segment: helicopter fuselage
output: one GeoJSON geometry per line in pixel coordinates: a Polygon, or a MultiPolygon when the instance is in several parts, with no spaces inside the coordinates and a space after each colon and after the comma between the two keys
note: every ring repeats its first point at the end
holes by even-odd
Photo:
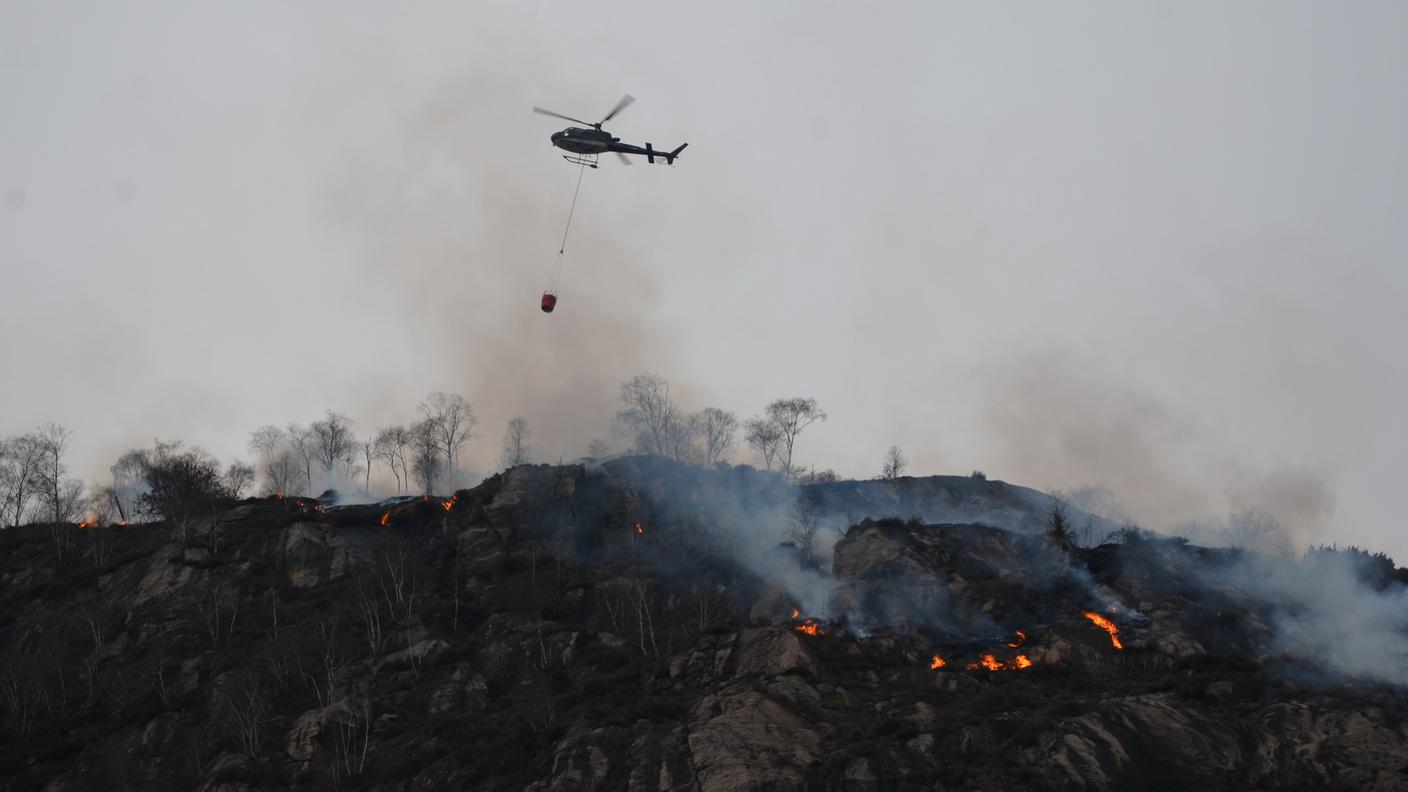
{"type": "Polygon", "coordinates": [[[590,128],[571,127],[553,134],[550,139],[553,145],[564,150],[578,154],[598,154],[612,151],[614,144],[619,143],[619,138],[615,137],[604,131],[590,128]]]}

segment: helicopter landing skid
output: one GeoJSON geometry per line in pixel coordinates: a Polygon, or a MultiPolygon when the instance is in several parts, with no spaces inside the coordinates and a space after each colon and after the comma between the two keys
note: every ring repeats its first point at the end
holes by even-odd
{"type": "Polygon", "coordinates": [[[571,163],[581,165],[595,169],[598,167],[598,155],[594,154],[585,154],[581,155],[573,154],[571,155],[563,155],[563,159],[571,163]]]}

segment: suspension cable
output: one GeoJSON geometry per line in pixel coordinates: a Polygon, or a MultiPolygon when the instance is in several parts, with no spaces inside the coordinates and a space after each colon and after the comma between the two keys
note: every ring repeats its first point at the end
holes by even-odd
{"type": "Polygon", "coordinates": [[[561,274],[565,253],[565,245],[568,238],[583,177],[586,165],[584,163],[579,166],[579,174],[569,209],[569,213],[562,238],[553,276],[546,291],[555,293],[560,283],[561,274]]]}

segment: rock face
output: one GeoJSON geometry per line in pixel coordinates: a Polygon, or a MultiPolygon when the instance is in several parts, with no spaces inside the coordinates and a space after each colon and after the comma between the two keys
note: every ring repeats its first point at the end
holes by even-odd
{"type": "Polygon", "coordinates": [[[221,520],[215,542],[196,530],[188,547],[159,525],[107,529],[118,548],[102,566],[75,550],[58,563],[47,527],[0,531],[0,789],[438,789],[667,792],[729,790],[1170,789],[1408,789],[1408,694],[1396,686],[1338,677],[1285,653],[1274,604],[1209,575],[1227,553],[1152,541],[1073,551],[1032,530],[1042,503],[1012,485],[963,479],[840,482],[801,489],[858,521],[815,567],[794,549],[771,547],[782,573],[761,578],[747,538],[784,523],[798,493],[764,472],[700,470],[636,457],[596,466],[522,466],[457,495],[323,511],[286,501],[249,501],[221,520]],[[912,513],[965,514],[1008,526],[878,519],[912,513]],[[800,579],[831,598],[798,595],[800,579]],[[1113,635],[1085,615],[1108,618],[1113,635]]]}
{"type": "MultiPolygon", "coordinates": [[[[1052,506],[1052,497],[1036,490],[999,481],[967,476],[933,476],[929,477],[907,477],[891,480],[847,481],[811,485],[807,488],[823,511],[839,515],[850,524],[869,518],[896,517],[902,519],[916,518],[925,524],[971,524],[1001,527],[1014,532],[1040,534],[1046,530],[1052,506]]],[[[1083,527],[1088,523],[1097,536],[1103,536],[1120,526],[1068,506],[1068,519],[1083,527]]]]}

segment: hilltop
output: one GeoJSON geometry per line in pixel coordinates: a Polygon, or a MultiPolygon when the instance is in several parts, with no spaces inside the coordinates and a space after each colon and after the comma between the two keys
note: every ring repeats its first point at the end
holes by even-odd
{"type": "Polygon", "coordinates": [[[313,499],[265,498],[234,504],[181,539],[162,524],[86,528],[34,526],[0,532],[1,789],[347,789],[718,790],[1408,788],[1408,699],[1400,679],[1402,638],[1378,618],[1402,602],[1405,572],[1361,553],[1320,553],[1304,561],[1269,559],[1128,532],[1117,542],[1083,550],[1046,535],[1047,496],[1007,483],[945,477],[790,486],[776,476],[743,468],[711,470],[635,456],[598,465],[520,466],[447,498],[418,498],[334,508],[313,499]],[[1362,652],[1388,660],[1361,659],[1320,615],[1334,602],[1362,652]],[[60,562],[54,539],[68,530],[77,539],[60,562]],[[1294,588],[1306,576],[1333,600],[1294,588]]]}

